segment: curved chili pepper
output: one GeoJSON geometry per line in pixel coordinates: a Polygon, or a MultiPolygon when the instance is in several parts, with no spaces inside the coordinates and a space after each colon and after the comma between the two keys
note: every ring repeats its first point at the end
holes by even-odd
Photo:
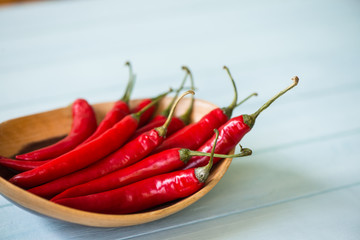
{"type": "MultiPolygon", "coordinates": [[[[212,164],[213,157],[210,157],[209,163],[204,167],[177,171],[148,178],[117,189],[100,193],[71,198],[65,198],[53,200],[56,203],[70,207],[92,212],[121,214],[137,212],[148,209],[155,206],[181,198],[187,197],[201,189],[209,175],[212,164]]],[[[214,155],[214,148],[211,154],[214,155]]]]}
{"type": "MultiPolygon", "coordinates": [[[[92,141],[85,144],[47,163],[32,170],[21,173],[16,175],[10,179],[10,182],[24,188],[29,188],[40,185],[55,179],[71,173],[83,168],[108,155],[123,145],[126,141],[135,131],[138,126],[140,116],[149,108],[158,102],[162,98],[157,98],[157,99],[137,113],[128,115],[100,136],[92,141]]],[[[161,95],[163,97],[171,91],[161,95]]]]}
{"type": "MultiPolygon", "coordinates": [[[[136,163],[125,168],[120,169],[104,176],[83,184],[72,187],[54,197],[53,200],[64,198],[83,196],[91,194],[98,193],[118,188],[147,178],[173,171],[185,166],[192,156],[204,156],[202,155],[210,156],[210,153],[191,151],[189,149],[173,148],[150,156],[136,163]]],[[[214,157],[227,158],[231,158],[247,156],[252,154],[251,149],[242,149],[241,154],[231,155],[214,154],[214,157]]]]}
{"type": "MultiPolygon", "coordinates": [[[[144,126],[138,129],[133,136],[132,139],[136,138],[139,135],[152,129],[160,126],[164,124],[170,112],[171,108],[175,101],[179,93],[182,89],[186,80],[188,75],[190,76],[191,84],[191,88],[193,91],[195,90],[191,71],[185,65],[181,68],[186,71],[186,74],[181,84],[174,97],[166,109],[162,111],[159,115],[157,115],[148,123],[144,126]]],[[[192,94],[191,98],[191,102],[189,107],[185,113],[182,116],[178,117],[174,116],[171,121],[167,131],[167,137],[189,124],[194,102],[194,97],[192,94]]]]}
{"type": "Polygon", "coordinates": [[[156,176],[113,190],[95,194],[71,198],[65,198],[54,200],[53,202],[69,207],[92,212],[114,214],[123,214],[132,213],[147,209],[168,202],[191,195],[201,189],[204,185],[204,183],[199,181],[196,176],[194,169],[189,169],[156,176]]]}
{"type": "Polygon", "coordinates": [[[123,97],[119,100],[115,102],[112,108],[105,116],[103,120],[102,120],[94,133],[81,144],[84,144],[90,141],[91,141],[99,136],[103,133],[110,128],[124,117],[130,113],[129,105],[128,105],[130,97],[134,85],[135,79],[133,78],[135,78],[132,72],[132,68],[130,62],[126,62],[126,65],[129,66],[129,80],[123,97]]]}
{"type": "MultiPolygon", "coordinates": [[[[294,76],[292,79],[294,83],[276,95],[267,102],[254,113],[250,115],[245,114],[231,119],[229,121],[219,128],[219,133],[220,131],[218,142],[215,151],[220,154],[226,154],[238,144],[245,134],[251,130],[254,125],[256,119],[260,113],[272,104],[275,100],[298,84],[299,78],[294,76]]],[[[189,163],[182,169],[187,169],[202,166],[206,164],[209,160],[208,157],[197,156],[190,159],[189,163]]],[[[197,151],[205,152],[209,152],[212,148],[215,135],[202,145],[197,151]]],[[[214,164],[220,159],[218,158],[214,158],[214,164]]]]}
{"type": "MultiPolygon", "coordinates": [[[[228,68],[225,65],[224,68],[227,72],[230,77],[234,90],[234,98],[232,102],[228,107],[224,108],[216,108],[204,116],[197,122],[189,125],[178,131],[165,140],[154,152],[155,153],[163,151],[172,148],[176,147],[187,148],[192,150],[196,150],[198,148],[208,139],[213,135],[213,129],[219,128],[222,125],[229,119],[232,114],[233,109],[238,106],[237,101],[237,92],[235,83],[232,77],[228,68]]],[[[247,100],[250,96],[246,98],[247,100]]]]}
{"type": "Polygon", "coordinates": [[[96,117],[92,107],[86,100],[82,99],[76,99],[72,105],[72,109],[73,119],[72,126],[69,134],[63,139],[54,144],[34,151],[16,156],[16,159],[25,160],[46,160],[55,158],[63,154],[68,152],[76,147],[89,137],[96,129],[97,126],[96,117]]]}
{"type": "Polygon", "coordinates": [[[30,170],[42,165],[50,161],[50,160],[37,161],[23,160],[11,159],[3,157],[0,156],[0,165],[10,168],[17,171],[22,172],[30,170]]]}
{"type": "Polygon", "coordinates": [[[88,167],[76,172],[34,188],[28,190],[35,194],[46,198],[50,198],[67,189],[74,186],[97,178],[121,168],[123,168],[140,160],[145,157],[154,149],[161,144],[166,135],[166,131],[169,124],[174,113],[175,108],[179,101],[188,93],[195,93],[192,91],[188,91],[179,98],[177,100],[173,105],[167,121],[163,126],[154,129],[141,135],[137,138],[129,142],[112,154],[88,167]]]}

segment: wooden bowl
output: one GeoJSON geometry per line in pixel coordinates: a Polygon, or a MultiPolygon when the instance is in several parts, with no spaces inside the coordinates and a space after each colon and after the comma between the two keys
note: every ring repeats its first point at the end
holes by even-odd
{"type": "MultiPolygon", "coordinates": [[[[140,213],[119,215],[109,214],[102,214],[83,211],[67,207],[54,203],[30,193],[14,185],[7,181],[5,168],[1,167],[2,177],[0,177],[0,192],[3,196],[17,205],[27,210],[57,219],[83,225],[101,227],[115,227],[136,225],[156,220],[168,216],[181,210],[200,199],[216,185],[225,173],[231,163],[231,159],[226,159],[217,164],[212,171],[204,187],[196,193],[184,199],[174,202],[140,213]]],[[[0,155],[7,157],[12,157],[21,152],[31,150],[41,145],[48,144],[53,140],[66,135],[70,129],[72,121],[72,115],[70,106],[50,111],[23,117],[7,121],[0,124],[0,155]]],[[[197,121],[216,106],[208,102],[196,99],[192,116],[192,121],[197,121]]],[[[98,120],[101,120],[105,114],[112,106],[112,102],[93,104],[98,120]]],[[[189,98],[185,98],[179,103],[175,114],[179,115],[186,110],[189,105],[189,98]]],[[[160,111],[170,102],[171,98],[166,98],[160,103],[158,111],[160,111]]],[[[129,104],[133,106],[141,100],[134,100],[129,104]]]]}

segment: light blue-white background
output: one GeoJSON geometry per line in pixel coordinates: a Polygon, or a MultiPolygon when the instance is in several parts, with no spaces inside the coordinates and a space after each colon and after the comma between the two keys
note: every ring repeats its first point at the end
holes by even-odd
{"type": "Polygon", "coordinates": [[[210,101],[220,106],[227,106],[232,98],[231,84],[221,66],[227,65],[235,78],[241,99],[255,91],[260,95],[235,110],[234,115],[253,112],[273,95],[290,84],[292,75],[299,75],[299,86],[285,95],[259,116],[253,130],[242,140],[242,145],[253,149],[253,156],[234,160],[225,176],[208,195],[190,207],[165,219],[134,227],[102,229],[86,227],[44,218],[29,213],[0,198],[0,239],[208,239],[360,239],[360,80],[360,2],[355,0],[331,1],[199,1],[135,1],[48,1],[0,8],[0,121],[68,105],[76,98],[83,97],[93,103],[117,100],[122,94],[127,81],[128,72],[124,65],[125,60],[131,60],[138,79],[133,94],[134,98],[154,96],[172,86],[177,86],[184,74],[179,68],[185,64],[192,68],[197,88],[196,97],[210,101]]]}

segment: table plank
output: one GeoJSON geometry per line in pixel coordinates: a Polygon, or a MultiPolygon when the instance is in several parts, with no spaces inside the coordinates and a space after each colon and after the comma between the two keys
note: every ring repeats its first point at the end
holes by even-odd
{"type": "Polygon", "coordinates": [[[0,196],[0,239],[125,239],[129,238],[156,239],[204,238],[209,239],[289,239],[359,239],[359,174],[360,112],[357,105],[360,99],[360,83],[357,78],[360,73],[360,24],[359,3],[355,1],[294,1],[288,2],[270,1],[243,2],[228,0],[223,2],[186,0],[176,3],[156,0],[149,4],[144,1],[106,1],[48,1],[0,8],[0,87],[2,91],[0,106],[0,122],[17,117],[67,105],[78,97],[84,97],[92,103],[118,99],[127,81],[127,70],[123,65],[125,61],[132,60],[138,78],[133,97],[153,96],[173,85],[177,86],[183,75],[179,67],[185,63],[193,70],[197,89],[196,97],[210,101],[220,106],[227,106],[232,98],[231,86],[225,73],[221,68],[225,64],[230,67],[238,86],[240,99],[257,90],[259,95],[234,111],[234,115],[253,112],[272,95],[290,83],[290,78],[296,74],[301,78],[299,86],[284,96],[259,117],[253,130],[242,141],[243,146],[254,149],[253,157],[235,160],[223,179],[207,196],[185,210],[162,220],[134,227],[101,229],[81,226],[35,216],[17,207],[0,196]]]}
{"type": "Polygon", "coordinates": [[[216,218],[214,219],[210,218],[203,222],[187,224],[178,228],[171,228],[164,231],[154,231],[153,233],[144,235],[138,234],[136,239],[201,239],[205,236],[209,239],[237,239],[241,238],[252,239],[300,239],[306,236],[307,239],[343,239],[354,240],[359,239],[360,235],[359,227],[360,217],[353,212],[360,210],[360,205],[358,200],[360,196],[360,183],[346,186],[330,191],[321,192],[313,195],[301,197],[287,201],[279,202],[256,208],[247,209],[240,212],[235,212],[229,216],[216,218]],[[327,216],[333,216],[331,219],[327,216]],[[283,229],[287,229],[286,233],[283,229]]]}

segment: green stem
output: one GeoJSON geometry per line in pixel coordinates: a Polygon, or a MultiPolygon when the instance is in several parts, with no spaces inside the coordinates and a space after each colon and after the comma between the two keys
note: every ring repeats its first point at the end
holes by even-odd
{"type": "Polygon", "coordinates": [[[219,133],[217,129],[214,129],[216,135],[212,149],[210,159],[208,164],[202,167],[195,168],[195,175],[199,181],[200,182],[205,182],[207,179],[210,173],[211,167],[212,169],[214,153],[217,142],[219,135],[219,133]]]}
{"type": "MultiPolygon", "coordinates": [[[[190,118],[193,110],[194,100],[194,95],[192,95],[191,98],[191,102],[189,107],[184,114],[179,117],[183,122],[186,126],[187,125],[190,123],[190,118]]],[[[191,84],[191,90],[195,91],[193,76],[191,72],[188,67],[184,66],[182,68],[187,71],[188,74],[190,78],[191,84]]]]}
{"type": "Polygon", "coordinates": [[[147,105],[139,111],[138,112],[133,114],[133,117],[139,119],[143,113],[153,106],[155,105],[161,100],[168,94],[174,90],[170,88],[170,90],[152,99],[151,103],[147,105]]]}
{"type": "Polygon", "coordinates": [[[129,78],[127,86],[124,94],[121,100],[127,103],[129,103],[130,98],[135,82],[135,75],[133,74],[132,67],[130,62],[126,62],[125,65],[127,65],[129,68],[129,78]]]}
{"type": "MultiPolygon", "coordinates": [[[[185,164],[194,156],[205,156],[210,157],[211,155],[211,153],[195,151],[190,150],[190,149],[183,148],[179,150],[180,160],[185,164]]],[[[234,154],[230,155],[224,154],[214,154],[214,157],[221,158],[234,158],[248,156],[252,154],[252,150],[248,148],[242,148],[240,144],[240,147],[241,149],[239,154],[234,154]]]]}
{"type": "Polygon", "coordinates": [[[299,77],[295,76],[291,79],[294,81],[293,84],[288,87],[277,94],[272,98],[268,101],[262,106],[254,113],[249,115],[243,115],[244,123],[250,127],[251,128],[252,128],[254,124],[256,119],[262,111],[269,107],[273,102],[285,93],[297,85],[299,81],[299,77]]]}
{"type": "Polygon", "coordinates": [[[253,93],[247,97],[238,103],[237,103],[236,107],[242,104],[249,99],[254,96],[258,96],[258,94],[257,93],[253,93]]]}
{"type": "Polygon", "coordinates": [[[173,105],[166,121],[161,127],[156,128],[156,131],[158,131],[159,135],[163,137],[165,137],[167,132],[167,129],[170,123],[175,111],[175,109],[181,99],[188,94],[190,94],[194,95],[195,93],[194,91],[190,90],[189,90],[184,93],[177,99],[173,105]]]}
{"type": "Polygon", "coordinates": [[[238,94],[237,91],[236,85],[234,80],[230,72],[230,71],[227,66],[222,67],[226,70],[231,80],[233,86],[234,94],[234,98],[232,102],[228,107],[224,108],[223,109],[224,113],[228,116],[229,119],[231,117],[233,110],[237,105],[238,94]]]}
{"type": "Polygon", "coordinates": [[[163,110],[161,114],[164,116],[168,116],[174,103],[176,100],[179,94],[183,88],[187,78],[189,74],[188,71],[187,71],[181,84],[180,87],[176,90],[175,95],[172,100],[168,106],[165,110],[163,110]]]}
{"type": "MultiPolygon", "coordinates": [[[[243,148],[240,153],[236,154],[229,155],[223,154],[214,154],[214,157],[221,158],[234,158],[248,156],[252,154],[252,150],[248,148],[243,148]]],[[[211,156],[211,154],[209,153],[204,152],[192,151],[190,149],[189,154],[192,156],[211,156]]]]}

